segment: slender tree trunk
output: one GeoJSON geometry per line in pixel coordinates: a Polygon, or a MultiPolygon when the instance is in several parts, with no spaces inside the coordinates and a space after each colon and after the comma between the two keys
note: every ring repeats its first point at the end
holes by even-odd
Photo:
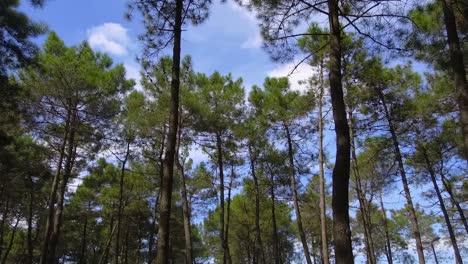
{"type": "Polygon", "coordinates": [[[2,256],[3,252],[4,237],[5,229],[5,224],[7,221],[8,215],[10,208],[10,198],[11,197],[7,196],[5,204],[5,208],[3,212],[2,213],[2,219],[0,223],[0,257],[2,256]]]}
{"type": "Polygon", "coordinates": [[[15,237],[18,225],[20,221],[20,217],[18,215],[16,218],[15,226],[14,224],[13,228],[11,232],[11,236],[7,247],[2,259],[2,264],[6,264],[8,262],[6,262],[10,252],[13,246],[13,244],[15,237]]]}
{"type": "Polygon", "coordinates": [[[90,211],[91,201],[88,201],[88,206],[84,221],[83,226],[81,246],[79,262],[80,264],[84,264],[87,263],[86,253],[87,241],[86,243],[87,234],[88,218],[88,214],[90,211]]]}
{"type": "Polygon", "coordinates": [[[452,0],[440,0],[442,7],[444,16],[444,20],[447,34],[447,41],[449,48],[450,58],[456,90],[460,114],[460,124],[462,128],[462,132],[464,141],[465,159],[468,159],[468,86],[466,76],[463,54],[462,50],[460,46],[460,41],[458,36],[456,20],[454,12],[454,4],[452,0]]]}
{"type": "Polygon", "coordinates": [[[338,0],[328,0],[330,35],[330,67],[329,74],[330,90],[336,137],[336,156],[335,165],[333,171],[333,192],[332,197],[333,219],[334,233],[335,255],[335,260],[337,264],[347,263],[348,264],[354,263],[351,239],[351,232],[349,224],[349,189],[350,167],[350,150],[349,129],[346,114],[346,109],[343,94],[341,67],[341,27],[339,21],[339,14],[338,0]]]}
{"type": "Polygon", "coordinates": [[[443,198],[436,180],[436,175],[433,168],[426,151],[424,148],[423,153],[427,168],[431,177],[432,183],[438,199],[446,224],[454,252],[456,261],[457,264],[461,264],[463,263],[457,243],[457,242],[447,211],[444,202],[443,198]]]}
{"type": "Polygon", "coordinates": [[[261,259],[260,263],[265,263],[265,257],[263,249],[263,246],[261,238],[260,217],[260,193],[258,181],[256,174],[255,167],[255,159],[253,151],[251,146],[249,144],[249,155],[250,159],[251,173],[253,178],[255,191],[255,217],[256,237],[256,241],[255,245],[256,253],[255,251],[256,258],[260,260],[261,259]]]}
{"type": "Polygon", "coordinates": [[[305,234],[303,227],[299,204],[299,199],[297,191],[294,160],[292,141],[288,124],[285,122],[283,122],[283,126],[286,133],[288,147],[289,169],[289,174],[291,183],[291,187],[293,196],[293,201],[295,210],[297,226],[298,226],[298,230],[301,240],[304,252],[305,258],[308,264],[312,264],[311,258],[305,234]]]}
{"type": "MultiPolygon", "coordinates": [[[[181,180],[181,193],[183,212],[184,238],[185,236],[185,258],[186,264],[192,264],[194,260],[193,255],[192,237],[191,224],[191,210],[189,206],[188,197],[187,193],[186,178],[184,168],[180,161],[179,152],[179,147],[178,147],[176,160],[176,164],[178,169],[181,180]]],[[[179,131],[179,144],[180,142],[180,129],[179,131]]]]}
{"type": "Polygon", "coordinates": [[[76,150],[74,142],[75,142],[75,136],[77,120],[78,117],[75,109],[72,113],[70,130],[68,142],[64,172],[57,195],[57,207],[55,208],[54,215],[52,230],[50,237],[48,258],[47,263],[53,264],[57,262],[56,253],[56,249],[59,241],[61,225],[62,225],[62,217],[63,213],[65,196],[67,188],[68,181],[71,176],[75,158],[76,150]]]}
{"type": "Polygon", "coordinates": [[[49,198],[48,211],[48,216],[45,229],[45,233],[40,262],[42,264],[48,264],[49,252],[49,246],[52,229],[54,218],[55,209],[55,205],[57,200],[57,192],[59,185],[61,174],[63,161],[65,156],[65,151],[67,143],[72,112],[70,108],[67,112],[66,120],[64,129],[64,133],[62,141],[59,152],[59,157],[57,165],[56,172],[53,179],[51,190],[49,198]]]}
{"type": "Polygon", "coordinates": [[[368,212],[368,202],[365,194],[362,188],[361,177],[358,164],[355,145],[354,138],[353,117],[352,110],[348,111],[349,124],[350,136],[351,148],[352,162],[354,174],[356,181],[356,190],[360,206],[361,216],[363,224],[364,230],[364,236],[365,240],[368,263],[375,264],[376,262],[371,229],[371,222],[370,215],[368,212]]]}
{"type": "Polygon", "coordinates": [[[379,193],[381,209],[382,209],[383,220],[385,237],[386,243],[386,252],[387,260],[389,264],[393,264],[393,258],[391,249],[390,236],[388,226],[388,220],[386,214],[386,212],[383,201],[382,191],[379,192],[379,193]]]}
{"type": "Polygon", "coordinates": [[[226,217],[226,222],[224,230],[225,230],[224,238],[226,242],[227,250],[227,262],[228,264],[232,264],[232,258],[230,253],[229,240],[230,217],[231,207],[231,194],[233,182],[234,175],[234,171],[233,166],[231,170],[231,175],[229,185],[227,200],[226,217]]]}
{"type": "Polygon", "coordinates": [[[123,161],[122,162],[120,175],[119,190],[119,201],[118,205],[117,224],[116,238],[115,251],[115,258],[114,260],[115,264],[119,264],[120,252],[120,240],[121,220],[123,212],[123,199],[124,185],[125,171],[125,167],[129,157],[131,140],[128,140],[126,149],[126,153],[123,161]]]}
{"type": "Polygon", "coordinates": [[[464,214],[464,211],[460,204],[457,200],[454,195],[451,187],[447,180],[442,172],[441,173],[441,178],[445,189],[449,195],[452,202],[456,207],[459,214],[462,222],[464,226],[466,232],[468,235],[468,224],[464,214]]]}
{"type": "Polygon", "coordinates": [[[217,160],[220,180],[220,188],[219,186],[220,192],[220,238],[223,250],[223,264],[228,263],[229,259],[229,253],[227,237],[225,237],[225,217],[224,194],[224,175],[223,162],[224,164],[223,158],[222,147],[221,136],[218,132],[216,135],[217,156],[217,160]]]}
{"type": "Polygon", "coordinates": [[[275,203],[274,178],[274,174],[270,168],[269,167],[270,173],[271,187],[270,191],[271,201],[271,206],[272,226],[273,233],[274,259],[274,263],[276,264],[280,264],[282,263],[280,254],[279,243],[279,238],[277,228],[276,218],[275,211],[275,203]]]}
{"type": "Polygon", "coordinates": [[[320,68],[320,87],[318,105],[319,110],[318,117],[319,146],[319,154],[318,158],[319,164],[319,181],[320,203],[320,215],[321,237],[321,256],[323,264],[329,264],[328,241],[327,229],[326,216],[326,206],[325,187],[324,168],[323,145],[323,98],[324,94],[323,67],[323,63],[321,63],[320,68]]]}
{"type": "Polygon", "coordinates": [[[32,232],[33,226],[33,218],[34,198],[34,183],[32,178],[30,175],[29,179],[29,183],[30,187],[29,192],[29,203],[28,207],[27,230],[27,249],[28,253],[27,264],[32,264],[34,259],[33,250],[34,249],[33,244],[32,232]]]}
{"type": "Polygon", "coordinates": [[[416,213],[410,192],[408,181],[406,175],[406,169],[405,171],[403,160],[400,149],[398,139],[393,123],[393,121],[388,110],[384,96],[382,91],[380,89],[378,92],[385,114],[389,127],[394,148],[395,154],[399,169],[406,198],[407,202],[407,206],[409,211],[410,216],[410,220],[412,225],[413,236],[416,241],[416,248],[420,264],[424,264],[425,260],[421,238],[420,230],[416,213]]]}
{"type": "Polygon", "coordinates": [[[157,214],[159,207],[159,203],[161,195],[162,177],[164,173],[164,152],[166,136],[166,127],[167,126],[163,125],[162,141],[161,142],[158,160],[159,162],[159,169],[160,179],[159,186],[160,188],[155,200],[153,215],[154,217],[152,222],[148,247],[149,247],[148,252],[149,250],[148,257],[148,263],[152,264],[155,257],[155,251],[153,250],[155,238],[157,235],[157,229],[158,231],[157,222],[157,214]]]}
{"type": "Polygon", "coordinates": [[[159,237],[157,243],[157,264],[168,264],[170,251],[169,243],[170,233],[170,220],[172,196],[174,160],[175,156],[179,115],[179,99],[180,77],[181,35],[182,29],[183,0],[176,0],[175,13],[173,49],[172,66],[171,95],[170,113],[169,124],[169,128],[164,164],[164,172],[162,180],[161,192],[160,217],[158,228],[159,237]]]}
{"type": "Polygon", "coordinates": [[[111,232],[107,241],[105,247],[101,256],[99,260],[98,264],[108,263],[107,259],[108,259],[109,250],[111,245],[112,239],[117,228],[117,225],[113,225],[112,222],[114,221],[111,221],[111,232]]]}

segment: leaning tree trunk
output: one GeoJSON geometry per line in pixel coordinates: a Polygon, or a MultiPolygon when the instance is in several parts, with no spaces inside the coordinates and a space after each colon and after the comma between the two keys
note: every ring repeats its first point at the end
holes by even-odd
{"type": "Polygon", "coordinates": [[[436,180],[436,175],[425,149],[423,149],[423,154],[427,168],[429,172],[433,185],[435,191],[444,217],[449,234],[452,245],[454,251],[456,262],[457,264],[461,264],[463,263],[457,243],[457,241],[451,224],[450,219],[445,206],[443,198],[436,180]]]}
{"type": "Polygon", "coordinates": [[[31,175],[29,175],[29,183],[28,181],[29,189],[29,203],[28,207],[27,228],[27,249],[28,253],[27,260],[26,264],[33,264],[34,254],[33,249],[34,251],[33,239],[32,234],[33,230],[34,204],[35,200],[33,199],[35,198],[34,193],[35,192],[34,187],[34,183],[33,179],[31,175]]]}
{"type": "Polygon", "coordinates": [[[321,256],[323,264],[329,264],[328,243],[327,227],[326,218],[326,206],[325,187],[324,168],[323,145],[323,104],[324,90],[323,83],[324,85],[323,76],[323,65],[321,62],[320,83],[320,88],[318,104],[319,111],[318,116],[319,147],[319,154],[318,158],[319,166],[319,181],[320,203],[320,216],[321,238],[321,256]]]}
{"type": "Polygon", "coordinates": [[[157,264],[168,264],[169,262],[170,247],[169,243],[170,233],[170,221],[172,194],[174,167],[174,163],[176,148],[177,134],[179,117],[179,99],[180,77],[181,36],[182,26],[183,0],[177,0],[175,8],[175,21],[173,31],[174,36],[173,45],[171,92],[169,127],[166,150],[165,149],[164,171],[162,179],[160,206],[160,219],[158,227],[157,256],[156,258],[157,264]]]}
{"type": "Polygon", "coordinates": [[[361,214],[364,230],[364,235],[366,246],[367,257],[368,263],[372,264],[376,264],[376,259],[375,255],[373,242],[371,228],[371,220],[370,215],[368,211],[368,202],[365,194],[362,188],[361,177],[357,159],[356,150],[354,139],[354,135],[353,118],[352,110],[349,110],[348,112],[350,131],[351,152],[352,158],[353,169],[356,182],[356,189],[357,195],[359,202],[361,214]]]}
{"type": "Polygon", "coordinates": [[[304,252],[305,258],[308,264],[312,264],[309,250],[305,234],[303,227],[299,204],[299,200],[296,183],[295,174],[294,156],[293,151],[292,140],[288,124],[285,122],[283,122],[283,126],[286,133],[288,147],[289,169],[289,174],[291,183],[291,187],[293,196],[293,202],[296,216],[296,220],[300,237],[304,252]]]}
{"type": "Polygon", "coordinates": [[[123,200],[125,173],[125,167],[129,157],[130,153],[130,146],[131,142],[132,141],[128,140],[126,149],[126,153],[123,161],[122,162],[120,175],[119,190],[119,200],[118,204],[117,223],[116,239],[115,250],[115,256],[114,260],[115,264],[119,264],[120,252],[120,236],[121,226],[123,211],[123,200]]]}
{"type": "Polygon", "coordinates": [[[450,59],[455,85],[457,95],[460,114],[460,124],[462,128],[462,133],[464,141],[465,159],[468,159],[468,87],[462,50],[460,46],[460,41],[458,36],[456,20],[453,7],[454,4],[452,0],[440,0],[442,6],[447,36],[447,42],[449,47],[450,59]]]}
{"type": "Polygon", "coordinates": [[[18,216],[16,216],[16,221],[14,226],[13,227],[8,245],[2,259],[1,264],[5,264],[8,262],[6,262],[13,246],[13,244],[16,234],[19,222],[20,222],[21,218],[18,216]]]}
{"type": "Polygon", "coordinates": [[[382,106],[385,113],[385,117],[388,123],[395,154],[399,169],[406,198],[409,212],[410,216],[410,220],[412,227],[413,236],[416,241],[416,246],[419,262],[420,264],[424,264],[425,262],[420,230],[416,213],[410,192],[409,186],[404,165],[403,160],[400,149],[400,145],[398,139],[393,122],[393,120],[390,114],[382,91],[380,90],[378,91],[382,106]]]}
{"type": "Polygon", "coordinates": [[[393,264],[393,258],[391,249],[390,236],[388,226],[388,220],[386,214],[386,210],[384,206],[382,192],[381,190],[379,193],[381,209],[382,211],[383,220],[385,237],[386,245],[386,254],[387,260],[389,264],[393,264]]]}
{"type": "Polygon", "coordinates": [[[257,260],[262,260],[257,262],[261,263],[265,263],[265,256],[263,250],[263,246],[261,238],[260,219],[260,192],[259,188],[258,179],[256,175],[255,160],[254,154],[251,146],[249,144],[249,153],[251,172],[253,178],[255,191],[255,221],[256,235],[255,252],[255,256],[257,260]]]}
{"type": "Polygon", "coordinates": [[[442,171],[440,173],[444,187],[447,192],[449,195],[452,202],[455,206],[456,207],[459,214],[462,222],[464,226],[466,232],[468,235],[468,224],[465,216],[464,211],[460,204],[457,200],[452,190],[452,188],[448,182],[442,171]]]}
{"type": "Polygon", "coordinates": [[[339,21],[339,11],[338,0],[328,0],[330,35],[330,63],[329,76],[331,100],[332,104],[336,138],[336,156],[335,165],[333,171],[333,190],[332,199],[335,254],[335,260],[337,264],[345,263],[346,264],[354,263],[351,238],[351,232],[349,224],[349,189],[350,167],[350,148],[349,129],[346,114],[346,109],[343,94],[341,66],[341,27],[339,21]]]}

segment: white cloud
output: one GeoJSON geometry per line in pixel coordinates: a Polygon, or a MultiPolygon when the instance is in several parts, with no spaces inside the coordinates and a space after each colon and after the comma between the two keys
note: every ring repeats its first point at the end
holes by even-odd
{"type": "Polygon", "coordinates": [[[260,34],[260,31],[257,24],[257,20],[255,12],[250,11],[246,8],[241,6],[238,4],[233,2],[229,2],[229,8],[233,11],[239,14],[244,19],[248,21],[251,27],[245,29],[248,35],[247,39],[241,43],[241,49],[256,49],[261,47],[262,42],[262,38],[260,34]]]}
{"type": "Polygon", "coordinates": [[[104,23],[104,24],[94,27],[88,30],[88,42],[92,48],[115,55],[120,56],[128,54],[128,48],[130,44],[130,39],[128,35],[128,30],[121,25],[117,23],[104,23]]]}
{"type": "Polygon", "coordinates": [[[296,90],[301,92],[305,92],[308,87],[307,83],[299,83],[307,80],[317,71],[312,67],[305,63],[301,63],[295,70],[296,63],[292,62],[293,63],[284,64],[266,73],[270,77],[288,77],[290,82],[291,88],[292,90],[296,90]]]}

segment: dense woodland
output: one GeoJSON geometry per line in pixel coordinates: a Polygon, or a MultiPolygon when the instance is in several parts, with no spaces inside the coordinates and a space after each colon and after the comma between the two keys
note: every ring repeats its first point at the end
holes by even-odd
{"type": "MultiPolygon", "coordinates": [[[[0,263],[224,263],[372,263],[461,263],[468,258],[468,164],[468,3],[461,0],[401,1],[239,0],[235,3],[255,13],[262,33],[264,49],[274,61],[286,62],[298,57],[313,69],[305,91],[294,90],[288,78],[266,78],[261,86],[245,87],[241,76],[224,75],[218,72],[197,72],[197,62],[181,55],[181,40],[185,30],[204,22],[210,14],[211,0],[128,0],[128,19],[139,21],[146,34],[140,36],[141,89],[136,89],[134,80],[127,79],[124,66],[113,63],[110,56],[93,50],[86,41],[74,46],[67,46],[56,33],[45,25],[31,20],[19,10],[20,0],[1,0],[0,8],[0,263]],[[47,38],[41,45],[34,39],[41,35],[47,38]],[[203,152],[206,160],[192,159],[203,152]]],[[[47,1],[35,0],[27,4],[47,9],[47,1]]]]}

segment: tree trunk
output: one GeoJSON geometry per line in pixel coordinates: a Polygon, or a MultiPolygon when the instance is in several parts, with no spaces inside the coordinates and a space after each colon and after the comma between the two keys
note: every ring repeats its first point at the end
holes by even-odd
{"type": "Polygon", "coordinates": [[[354,138],[353,117],[352,110],[348,110],[350,136],[351,150],[353,169],[356,182],[356,190],[359,202],[361,214],[364,230],[364,235],[366,246],[367,257],[368,263],[372,264],[376,264],[376,259],[374,250],[373,243],[371,228],[372,228],[370,215],[368,212],[368,202],[365,194],[362,188],[361,177],[357,160],[356,149],[355,145],[354,138]]]}
{"type": "Polygon", "coordinates": [[[384,96],[382,91],[380,89],[378,92],[386,118],[388,123],[396,158],[398,165],[406,198],[411,221],[412,227],[413,236],[416,241],[416,246],[419,262],[421,264],[425,263],[423,248],[421,238],[420,230],[415,209],[413,203],[412,198],[410,193],[408,181],[406,175],[406,171],[404,167],[403,158],[402,158],[397,135],[393,123],[393,121],[388,110],[384,96]]]}
{"type": "MultiPolygon", "coordinates": [[[[180,162],[178,153],[176,159],[176,163],[179,173],[180,178],[181,176],[181,193],[183,212],[184,238],[185,236],[185,258],[186,264],[192,264],[194,260],[193,255],[192,237],[191,226],[191,210],[189,206],[188,199],[185,173],[183,165],[180,162]]],[[[179,134],[179,143],[180,141],[180,132],[179,134]]],[[[176,152],[179,153],[179,151],[176,152]]]]}
{"type": "Polygon", "coordinates": [[[224,178],[223,159],[222,146],[221,137],[219,133],[217,133],[216,136],[217,155],[217,159],[220,181],[220,187],[219,185],[220,193],[220,238],[223,250],[223,264],[228,263],[229,256],[229,252],[227,240],[225,236],[225,217],[224,194],[224,178]]]}
{"type": "Polygon", "coordinates": [[[15,226],[14,224],[12,231],[11,232],[11,236],[7,247],[2,259],[2,264],[6,264],[7,259],[11,250],[13,246],[13,244],[15,237],[18,225],[20,221],[20,217],[18,215],[16,218],[15,226]]]}
{"type": "Polygon", "coordinates": [[[29,179],[29,183],[30,187],[29,192],[29,204],[28,208],[27,229],[27,247],[28,253],[27,264],[32,264],[34,259],[33,250],[34,249],[33,244],[32,232],[33,226],[33,217],[34,197],[34,183],[32,178],[30,175],[29,179]]]}
{"type": "Polygon", "coordinates": [[[65,150],[67,143],[69,131],[71,116],[72,112],[70,108],[67,112],[66,120],[64,129],[64,133],[61,146],[60,145],[59,157],[57,165],[56,172],[53,179],[49,200],[48,209],[48,215],[45,229],[45,233],[40,262],[42,264],[51,264],[48,262],[49,256],[49,249],[50,237],[52,232],[52,228],[54,219],[55,206],[57,199],[57,192],[59,185],[62,168],[63,160],[65,156],[65,150]]]}
{"type": "Polygon", "coordinates": [[[382,209],[382,213],[384,222],[383,221],[384,227],[385,238],[386,244],[386,254],[387,260],[389,264],[393,264],[393,258],[391,249],[390,236],[388,228],[388,220],[386,214],[386,212],[383,201],[382,191],[379,192],[379,193],[381,209],[382,209]]]}
{"type": "Polygon", "coordinates": [[[227,262],[228,264],[232,264],[232,258],[230,253],[229,240],[229,233],[230,221],[231,193],[234,175],[234,171],[233,166],[231,170],[231,175],[229,184],[227,200],[226,220],[225,229],[224,227],[225,232],[224,237],[226,245],[227,251],[227,262]]]}
{"type": "Polygon", "coordinates": [[[273,232],[274,258],[274,263],[276,264],[280,264],[282,263],[280,253],[279,244],[279,238],[278,234],[277,227],[275,212],[275,203],[274,178],[274,174],[271,169],[270,167],[269,169],[270,173],[271,186],[270,193],[272,206],[271,204],[272,227],[273,232]]]}
{"type": "MultiPolygon", "coordinates": [[[[151,228],[148,246],[149,247],[148,252],[148,263],[152,264],[155,257],[155,256],[153,248],[154,244],[155,237],[157,236],[157,213],[159,208],[159,204],[161,193],[160,189],[159,189],[154,206],[153,215],[153,220],[151,224],[151,228]]],[[[159,187],[163,186],[162,185],[162,177],[164,173],[164,164],[163,166],[164,160],[164,152],[166,136],[166,127],[167,126],[163,125],[162,135],[162,139],[160,147],[159,155],[158,159],[159,163],[159,170],[160,178],[159,187]]]]}
{"type": "Polygon", "coordinates": [[[50,239],[48,251],[48,258],[46,263],[51,264],[57,262],[56,254],[56,249],[59,241],[61,225],[62,225],[62,217],[63,213],[65,196],[67,188],[68,180],[70,179],[75,159],[76,150],[75,145],[75,136],[77,121],[77,112],[76,108],[72,113],[70,125],[70,130],[67,149],[64,172],[63,176],[60,183],[60,187],[57,194],[57,206],[54,211],[52,231],[51,231],[49,239],[50,239]]]}
{"type": "Polygon", "coordinates": [[[120,175],[119,190],[119,201],[118,205],[117,224],[116,238],[115,251],[115,258],[114,260],[115,264],[119,264],[120,250],[120,240],[121,220],[123,212],[123,197],[124,187],[125,167],[129,157],[131,140],[128,140],[126,149],[126,153],[123,161],[122,162],[120,175]]]}
{"type": "Polygon", "coordinates": [[[447,180],[442,172],[441,173],[441,178],[446,191],[449,195],[452,202],[456,207],[459,214],[462,222],[464,226],[466,232],[468,235],[468,224],[464,214],[464,211],[460,204],[456,199],[454,195],[451,187],[447,180]]]}
{"type": "Polygon", "coordinates": [[[173,30],[174,32],[172,64],[171,96],[169,128],[164,160],[164,172],[162,180],[160,207],[160,219],[158,227],[157,256],[157,264],[168,264],[169,260],[170,246],[169,248],[170,226],[170,220],[172,196],[174,165],[174,160],[175,156],[179,115],[179,99],[180,77],[181,35],[182,29],[183,0],[176,0],[175,13],[175,22],[173,30]]]}
{"type": "Polygon", "coordinates": [[[444,19],[447,35],[447,41],[449,48],[450,56],[450,60],[454,77],[455,87],[457,95],[460,114],[460,124],[462,128],[462,132],[464,141],[465,159],[468,159],[468,87],[462,50],[460,46],[460,41],[458,36],[456,20],[453,8],[453,0],[440,0],[444,15],[444,19]]]}
{"type": "Polygon", "coordinates": [[[457,242],[447,211],[444,202],[443,198],[436,180],[436,176],[429,158],[425,149],[423,149],[423,154],[426,164],[429,173],[433,184],[434,189],[436,193],[446,224],[454,252],[456,261],[457,264],[461,264],[463,263],[457,243],[457,242]]]}
{"type": "Polygon", "coordinates": [[[319,110],[318,117],[319,146],[319,154],[318,158],[319,164],[319,181],[320,203],[320,215],[321,237],[321,258],[323,264],[329,264],[328,241],[327,229],[326,216],[326,206],[325,187],[324,168],[323,145],[323,100],[324,92],[323,69],[323,65],[321,62],[320,73],[320,87],[318,105],[319,110]]]}
{"type": "Polygon", "coordinates": [[[332,104],[336,138],[336,156],[335,165],[333,171],[333,189],[332,200],[335,250],[335,260],[337,264],[347,263],[346,264],[354,263],[351,239],[351,232],[349,224],[349,189],[350,167],[350,150],[349,129],[346,114],[345,103],[343,97],[343,93],[341,67],[341,28],[339,22],[339,14],[338,0],[328,0],[330,35],[330,65],[329,76],[331,100],[332,104]]]}
{"type": "Polygon", "coordinates": [[[111,232],[107,241],[105,247],[101,256],[99,260],[98,264],[108,263],[107,258],[108,260],[108,255],[110,246],[112,241],[113,236],[117,228],[117,225],[113,225],[111,220],[111,232]]]}
{"type": "Polygon", "coordinates": [[[288,147],[289,169],[289,174],[291,183],[291,187],[293,196],[293,200],[296,217],[297,227],[298,225],[298,230],[301,240],[304,252],[305,258],[308,264],[312,264],[311,257],[309,251],[305,234],[302,223],[302,220],[299,205],[299,199],[297,191],[294,160],[292,141],[288,124],[285,122],[283,122],[283,126],[286,133],[288,147]]]}
{"type": "Polygon", "coordinates": [[[88,206],[84,221],[83,227],[82,236],[80,255],[79,263],[82,264],[88,263],[87,262],[86,253],[86,249],[87,245],[86,242],[87,234],[88,218],[88,214],[90,211],[91,201],[88,201],[88,206]]]}
{"type": "Polygon", "coordinates": [[[250,160],[251,172],[253,178],[255,191],[255,221],[256,233],[255,254],[257,259],[260,260],[259,263],[265,263],[265,257],[263,249],[263,246],[261,238],[260,219],[260,193],[258,181],[256,174],[255,167],[255,159],[253,151],[251,146],[249,144],[249,156],[250,160]]]}

